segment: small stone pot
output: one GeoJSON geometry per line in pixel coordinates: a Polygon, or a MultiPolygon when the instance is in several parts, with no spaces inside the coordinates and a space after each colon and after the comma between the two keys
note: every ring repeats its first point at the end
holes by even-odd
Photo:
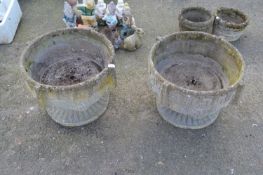
{"type": "Polygon", "coordinates": [[[157,108],[161,116],[167,121],[173,125],[181,128],[198,129],[203,128],[213,123],[219,115],[220,110],[228,105],[235,95],[240,86],[244,71],[245,64],[242,56],[236,48],[228,42],[219,37],[203,32],[178,32],[159,39],[152,48],[148,59],[149,77],[149,85],[156,97],[157,108]]]}
{"type": "MultiPolygon", "coordinates": [[[[85,125],[99,118],[104,113],[107,108],[111,89],[115,87],[116,83],[116,79],[114,61],[114,49],[111,43],[104,35],[92,30],[70,29],[60,29],[62,30],[53,31],[38,38],[25,50],[22,56],[20,65],[22,73],[26,83],[33,94],[37,99],[40,107],[45,110],[50,117],[56,122],[62,125],[71,127],[85,125]],[[54,66],[56,75],[53,79],[57,80],[61,80],[61,77],[57,78],[56,76],[61,74],[61,72],[69,73],[79,71],[85,71],[92,69],[89,67],[87,68],[82,65],[92,65],[100,70],[85,80],[78,82],[69,84],[57,85],[48,84],[41,81],[46,72],[53,70],[54,66]],[[67,67],[62,65],[64,65],[71,66],[69,70],[64,71],[67,67]],[[62,56],[58,56],[62,53],[67,53],[62,56]],[[79,64],[77,63],[81,60],[83,61],[79,64]],[[72,61],[68,65],[68,61],[72,61]],[[78,65],[72,67],[71,65],[78,65]]],[[[73,76],[86,76],[84,75],[75,74],[68,80],[75,80],[73,76]]]]}
{"type": "Polygon", "coordinates": [[[204,31],[202,32],[212,33],[213,29],[214,17],[210,11],[202,7],[191,7],[187,8],[183,8],[181,12],[178,19],[179,19],[179,25],[180,31],[204,31]]]}
{"type": "Polygon", "coordinates": [[[235,41],[239,39],[241,37],[249,23],[249,19],[248,16],[238,9],[228,8],[220,7],[222,8],[217,9],[215,16],[216,16],[214,26],[214,34],[220,36],[224,37],[226,40],[231,41],[235,41]]]}

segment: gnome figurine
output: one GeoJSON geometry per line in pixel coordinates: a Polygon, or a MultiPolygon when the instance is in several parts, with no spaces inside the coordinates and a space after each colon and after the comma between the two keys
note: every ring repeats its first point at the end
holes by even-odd
{"type": "Polygon", "coordinates": [[[95,13],[98,24],[98,25],[103,26],[107,25],[106,24],[105,21],[102,20],[102,19],[104,16],[106,12],[106,8],[107,6],[105,2],[103,1],[105,0],[98,0],[98,2],[95,8],[95,13]]]}
{"type": "Polygon", "coordinates": [[[103,20],[106,21],[107,26],[111,29],[113,29],[111,30],[115,29],[118,22],[117,18],[115,12],[116,14],[116,6],[112,0],[108,5],[107,10],[108,8],[108,12],[103,18],[103,20]]]}
{"type": "Polygon", "coordinates": [[[123,15],[124,5],[124,1],[122,0],[118,0],[118,2],[116,6],[116,15],[118,19],[118,20],[122,19],[123,15]]]}
{"type": "Polygon", "coordinates": [[[137,27],[136,28],[135,20],[131,13],[131,10],[128,3],[126,2],[124,6],[122,21],[122,27],[120,32],[120,36],[123,40],[124,39],[129,36],[132,35],[137,27]]]}
{"type": "Polygon", "coordinates": [[[66,0],[64,3],[64,15],[63,20],[67,27],[68,28],[72,28],[76,27],[76,22],[77,18],[80,14],[79,15],[77,8],[76,10],[77,0],[66,0]]]}
{"type": "Polygon", "coordinates": [[[95,4],[94,0],[87,0],[86,5],[87,6],[82,6],[78,7],[78,10],[82,12],[81,18],[83,22],[84,26],[91,27],[97,28],[95,27],[97,27],[97,23],[95,13],[95,4]]]}

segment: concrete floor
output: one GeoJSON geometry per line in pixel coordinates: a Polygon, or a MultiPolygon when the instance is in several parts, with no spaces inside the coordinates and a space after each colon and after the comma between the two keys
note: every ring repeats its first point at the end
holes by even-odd
{"type": "Polygon", "coordinates": [[[206,174],[221,175],[263,175],[263,169],[263,57],[263,27],[262,14],[263,0],[143,0],[129,0],[137,21],[138,26],[144,28],[146,33],[143,47],[135,52],[129,52],[119,51],[116,56],[118,86],[112,94],[107,112],[97,121],[84,127],[70,129],[62,127],[55,123],[45,114],[39,111],[36,101],[26,89],[20,75],[18,65],[21,53],[31,40],[41,34],[64,26],[61,20],[62,16],[63,0],[20,0],[21,7],[23,12],[23,18],[14,41],[11,45],[0,45],[0,133],[0,175],[48,174],[61,175],[67,174],[114,175],[202,175],[206,174]],[[234,7],[239,8],[249,15],[251,22],[245,34],[239,41],[234,43],[243,55],[246,63],[245,88],[238,103],[230,105],[222,111],[218,119],[213,125],[201,130],[187,130],[176,128],[161,119],[156,109],[155,100],[147,85],[147,57],[156,37],[178,31],[177,16],[181,8],[195,5],[203,6],[212,10],[220,6],[234,7]]]}

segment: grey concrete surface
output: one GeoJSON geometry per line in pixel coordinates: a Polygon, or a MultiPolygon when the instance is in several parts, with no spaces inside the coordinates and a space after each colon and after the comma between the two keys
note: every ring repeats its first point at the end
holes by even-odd
{"type": "Polygon", "coordinates": [[[84,127],[76,128],[65,128],[56,124],[44,113],[39,110],[36,101],[26,89],[20,76],[18,64],[21,53],[28,43],[38,35],[54,29],[64,27],[61,20],[62,16],[63,0],[19,0],[23,11],[23,17],[14,42],[10,45],[4,45],[0,46],[0,160],[0,175],[6,175],[55,174],[53,175],[77,174],[100,175],[206,175],[263,175],[263,75],[263,39],[262,0],[143,0],[129,0],[137,21],[137,25],[145,29],[146,34],[143,47],[135,52],[129,52],[119,51],[116,56],[118,86],[112,94],[107,112],[97,121],[84,127]],[[178,31],[178,23],[177,18],[180,8],[197,5],[213,10],[217,7],[222,6],[239,8],[249,15],[251,22],[244,36],[234,44],[243,55],[246,63],[245,88],[238,102],[224,109],[214,124],[202,130],[187,130],[175,128],[160,118],[156,109],[155,100],[147,85],[147,57],[156,37],[178,31]]]}

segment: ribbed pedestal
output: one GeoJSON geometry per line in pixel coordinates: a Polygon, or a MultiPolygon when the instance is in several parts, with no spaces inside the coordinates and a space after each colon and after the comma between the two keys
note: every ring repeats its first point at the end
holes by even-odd
{"type": "Polygon", "coordinates": [[[211,124],[215,121],[219,114],[219,112],[205,116],[201,118],[182,114],[172,110],[157,103],[157,108],[160,114],[166,121],[175,126],[180,128],[191,129],[200,129],[205,127],[211,124]]]}
{"type": "Polygon", "coordinates": [[[98,101],[91,105],[85,110],[75,110],[53,106],[47,106],[46,109],[47,112],[54,121],[64,126],[70,126],[72,127],[77,126],[81,126],[89,123],[97,119],[104,113],[107,108],[109,101],[109,93],[106,93],[105,95],[101,97],[98,101]]]}

